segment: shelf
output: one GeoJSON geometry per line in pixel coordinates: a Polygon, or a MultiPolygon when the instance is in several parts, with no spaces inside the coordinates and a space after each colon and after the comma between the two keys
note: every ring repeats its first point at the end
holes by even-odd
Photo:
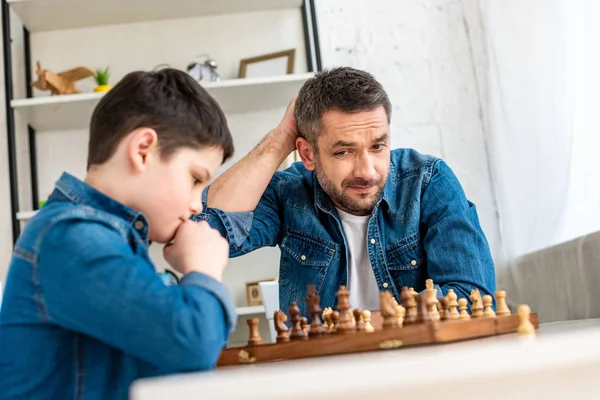
{"type": "Polygon", "coordinates": [[[130,23],[203,16],[291,8],[300,8],[303,0],[220,0],[216,1],[182,0],[167,1],[161,0],[105,0],[101,1],[81,0],[8,0],[9,5],[30,32],[46,31],[130,23]]]}
{"type": "Polygon", "coordinates": [[[23,211],[17,213],[17,219],[21,221],[26,221],[32,218],[37,212],[38,211],[23,211]]]}
{"type": "Polygon", "coordinates": [[[265,312],[265,307],[263,306],[246,306],[242,307],[237,307],[236,309],[236,313],[240,316],[247,315],[264,314],[265,312]]]}
{"type": "MultiPolygon", "coordinates": [[[[286,107],[291,99],[299,90],[304,82],[314,74],[304,73],[261,78],[234,79],[211,83],[202,84],[204,88],[211,94],[220,105],[225,113],[234,113],[256,111],[286,107]]],[[[87,129],[94,107],[106,93],[82,93],[78,94],[39,97],[13,100],[10,105],[34,128],[38,131],[55,131],[75,129],[87,129]]]]}

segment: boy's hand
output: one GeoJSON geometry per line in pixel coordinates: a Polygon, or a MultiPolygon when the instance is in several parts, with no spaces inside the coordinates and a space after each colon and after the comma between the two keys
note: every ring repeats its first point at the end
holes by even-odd
{"type": "Polygon", "coordinates": [[[175,235],[173,242],[164,247],[164,256],[167,262],[177,271],[185,275],[190,272],[195,271],[203,273],[208,275],[220,282],[229,257],[229,246],[227,241],[220,235],[219,231],[212,228],[204,221],[196,222],[189,220],[184,220],[179,227],[175,235]]]}

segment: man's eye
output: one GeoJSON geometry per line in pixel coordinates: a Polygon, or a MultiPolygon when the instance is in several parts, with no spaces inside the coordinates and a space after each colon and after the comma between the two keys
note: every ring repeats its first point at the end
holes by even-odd
{"type": "Polygon", "coordinates": [[[343,156],[349,153],[347,152],[349,151],[340,151],[335,153],[334,154],[334,155],[340,157],[338,156],[343,156]]]}

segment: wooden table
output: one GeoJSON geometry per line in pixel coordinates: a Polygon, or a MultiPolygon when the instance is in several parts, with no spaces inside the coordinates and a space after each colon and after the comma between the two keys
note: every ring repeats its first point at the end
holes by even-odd
{"type": "Polygon", "coordinates": [[[363,399],[435,398],[440,399],[497,399],[506,400],[544,398],[600,398],[600,319],[542,324],[534,337],[524,337],[513,334],[448,344],[315,358],[221,368],[211,372],[186,374],[162,378],[138,381],[132,387],[132,400],[185,399],[363,399]]]}

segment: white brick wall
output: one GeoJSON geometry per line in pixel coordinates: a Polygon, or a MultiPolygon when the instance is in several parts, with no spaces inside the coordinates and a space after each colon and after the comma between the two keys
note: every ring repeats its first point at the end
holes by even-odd
{"type": "Polygon", "coordinates": [[[422,152],[440,156],[451,166],[461,181],[469,198],[477,205],[481,222],[496,258],[500,258],[500,243],[495,203],[490,179],[485,132],[481,109],[486,95],[485,80],[485,61],[481,21],[476,0],[380,0],[369,2],[362,0],[317,0],[322,58],[325,67],[347,65],[367,70],[375,75],[385,87],[393,105],[391,133],[393,147],[412,147],[422,152]]]}

